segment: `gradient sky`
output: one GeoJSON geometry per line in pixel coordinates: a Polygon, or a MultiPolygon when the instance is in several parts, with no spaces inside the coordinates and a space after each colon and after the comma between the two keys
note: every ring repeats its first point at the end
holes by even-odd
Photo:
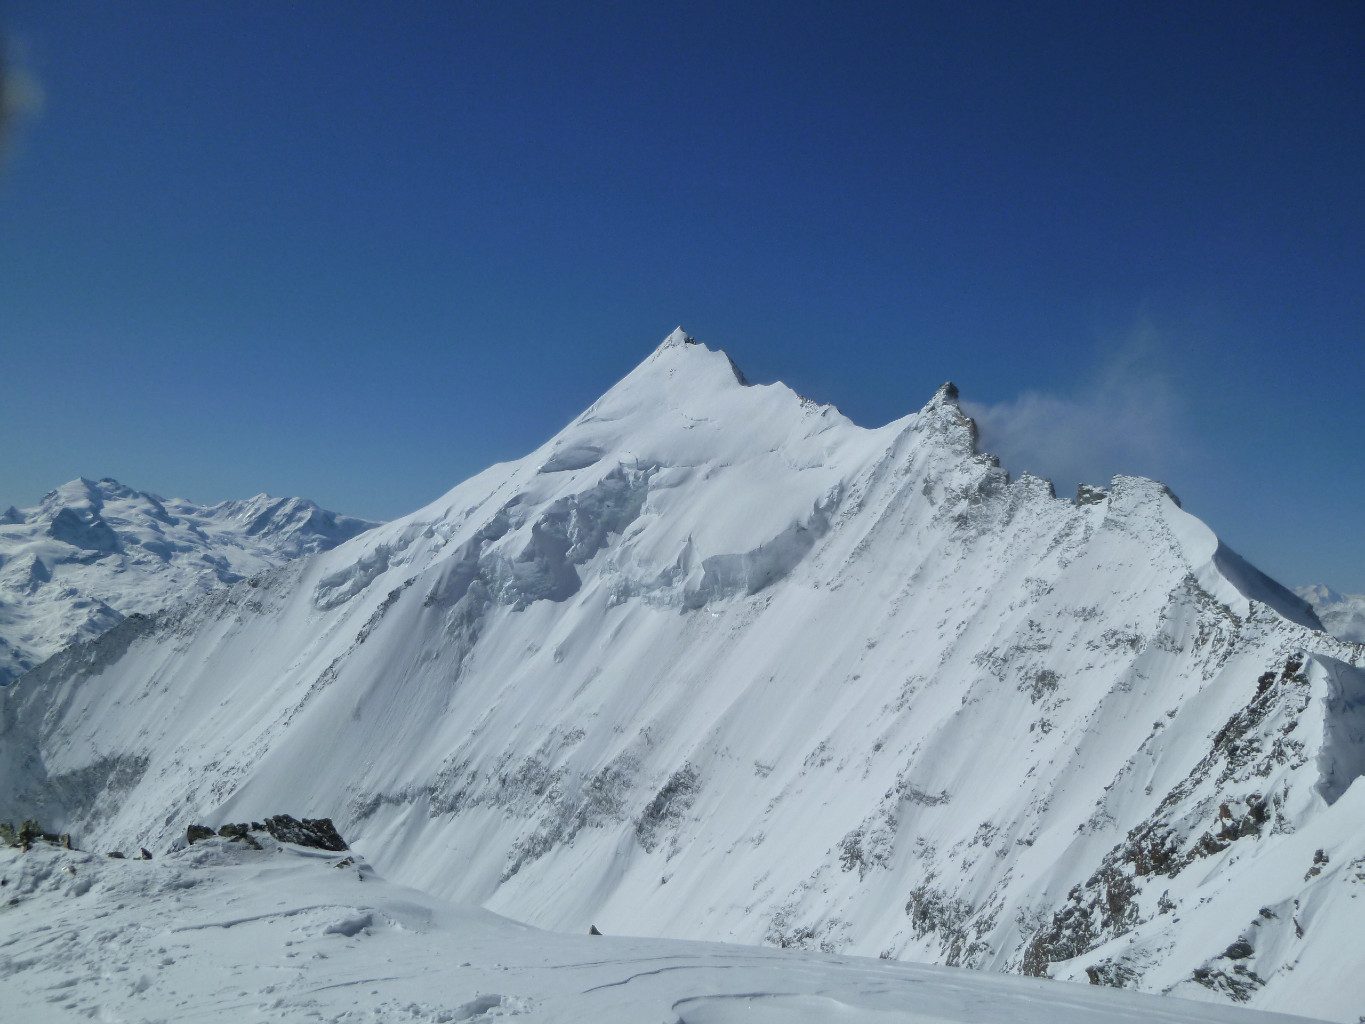
{"type": "Polygon", "coordinates": [[[30,0],[0,7],[8,56],[43,93],[11,138],[0,187],[0,504],[25,506],[73,476],[113,476],[136,488],[208,502],[260,492],[305,495],[341,512],[388,519],[418,508],[482,467],[536,447],[639,362],[676,324],[729,353],[754,381],[781,381],[871,427],[917,409],[952,378],[1007,468],[1053,476],[1060,494],[1120,471],[1160,477],[1230,544],[1280,580],[1365,593],[1365,5],[1358,3],[1068,3],[890,4],[70,3],[30,0]]]}

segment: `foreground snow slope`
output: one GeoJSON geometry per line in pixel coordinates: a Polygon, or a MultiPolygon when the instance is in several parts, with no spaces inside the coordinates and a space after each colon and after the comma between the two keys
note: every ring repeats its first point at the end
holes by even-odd
{"type": "Polygon", "coordinates": [[[0,818],[40,813],[47,825],[160,848],[187,818],[236,821],[286,805],[329,817],[392,879],[545,927],[762,943],[1065,977],[1354,1020],[1365,1000],[1356,951],[1365,878],[1365,651],[1325,635],[1308,606],[1233,554],[1158,483],[1128,476],[1060,501],[1044,479],[1010,477],[977,445],[948,385],[917,414],[869,431],[779,385],[749,387],[726,357],[677,334],[550,442],[520,461],[494,466],[415,514],[176,610],[135,618],[33,670],[6,693],[0,748],[0,818]]]}
{"type": "Polygon", "coordinates": [[[235,582],[296,557],[331,548],[376,524],[333,514],[302,498],[273,498],[267,495],[205,507],[179,499],[165,500],[127,487],[110,478],[95,482],[80,477],[47,494],[36,507],[20,510],[12,507],[0,515],[0,686],[39,663],[70,642],[91,639],[133,612],[148,613],[203,591],[235,582]]]}
{"type": "Polygon", "coordinates": [[[686,941],[550,934],[475,908],[451,904],[380,880],[363,861],[265,841],[258,853],[216,838],[150,861],[121,860],[38,845],[29,854],[0,850],[6,900],[0,907],[0,967],[6,1011],[16,1020],[197,1021],[485,1021],[513,1017],[546,1024],[638,1022],[781,1024],[1092,1024],[1096,1021],[1183,1024],[1292,1024],[1301,1018],[1083,987],[867,959],[686,941]]]}

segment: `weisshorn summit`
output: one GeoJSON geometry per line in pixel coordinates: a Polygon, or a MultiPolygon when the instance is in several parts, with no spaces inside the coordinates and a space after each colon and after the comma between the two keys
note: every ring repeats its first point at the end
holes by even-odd
{"type": "Polygon", "coordinates": [[[550,928],[795,946],[1061,978],[1354,1020],[1365,1004],[1359,949],[1365,910],[1365,648],[1328,637],[1307,605],[1232,553],[1159,482],[1125,476],[1061,500],[1045,479],[1009,476],[978,443],[948,384],[920,412],[870,431],[780,385],[749,386],[730,360],[678,332],[557,436],[522,460],[490,467],[423,510],[171,610],[130,617],[98,639],[66,649],[7,688],[0,741],[0,817],[40,816],[45,826],[130,847],[165,848],[189,821],[238,822],[292,808],[331,819],[388,878],[550,928]]]}

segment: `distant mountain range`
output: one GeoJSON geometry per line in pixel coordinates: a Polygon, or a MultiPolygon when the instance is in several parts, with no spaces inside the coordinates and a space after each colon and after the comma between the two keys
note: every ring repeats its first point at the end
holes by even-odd
{"type": "MultiPolygon", "coordinates": [[[[8,687],[0,705],[0,819],[38,816],[47,827],[127,849],[165,850],[191,820],[215,826],[290,810],[328,818],[389,879],[556,930],[735,941],[1045,976],[1355,1021],[1365,1000],[1358,941],[1365,927],[1365,649],[1325,634],[1312,606],[1241,559],[1159,482],[1125,475],[1060,498],[1046,479],[1010,475],[986,452],[948,384],[918,412],[869,430],[779,384],[750,386],[731,361],[678,331],[560,433],[522,459],[489,467],[427,507],[331,548],[149,615],[131,615],[97,639],[67,648],[8,687]]],[[[93,565],[112,551],[111,501],[101,497],[104,530],[84,505],[62,519],[60,500],[34,535],[93,565]]],[[[157,559],[157,530],[119,550],[157,559]]]]}
{"type": "Polygon", "coordinates": [[[47,494],[37,506],[22,510],[12,507],[0,514],[0,686],[41,662],[72,641],[92,639],[130,614],[151,612],[186,597],[229,584],[302,555],[327,549],[377,525],[369,521],[334,514],[302,498],[274,498],[267,495],[206,506],[136,491],[110,478],[94,481],[78,478],[47,494]]]}
{"type": "Polygon", "coordinates": [[[1296,588],[1296,593],[1313,607],[1326,630],[1338,638],[1356,643],[1365,643],[1365,595],[1340,593],[1325,585],[1315,585],[1296,588]]]}

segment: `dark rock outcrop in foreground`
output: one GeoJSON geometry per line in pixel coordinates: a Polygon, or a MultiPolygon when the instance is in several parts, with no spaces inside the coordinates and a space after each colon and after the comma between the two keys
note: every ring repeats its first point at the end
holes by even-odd
{"type": "MultiPolygon", "coordinates": [[[[349,846],[337,831],[330,818],[298,820],[286,814],[267,817],[264,822],[231,823],[221,826],[216,832],[208,826],[192,824],[187,827],[186,840],[189,845],[216,836],[226,837],[232,842],[241,842],[255,849],[263,849],[252,833],[265,832],[278,842],[335,852],[348,850],[349,846]]],[[[17,829],[10,821],[0,821],[0,843],[28,851],[34,842],[40,841],[70,849],[74,848],[69,833],[46,833],[36,819],[25,819],[17,829]]],[[[143,846],[137,859],[151,859],[151,853],[143,846]]],[[[126,855],[114,850],[107,855],[112,858],[123,859],[126,855]]]]}
{"type": "Polygon", "coordinates": [[[286,814],[267,817],[264,822],[230,823],[222,826],[216,831],[206,826],[194,824],[187,827],[186,840],[190,844],[218,835],[229,838],[231,842],[242,842],[257,849],[261,848],[252,832],[265,832],[277,841],[329,851],[343,851],[350,848],[336,830],[330,818],[308,819],[298,820],[286,814]]]}
{"type": "Polygon", "coordinates": [[[71,836],[67,833],[57,834],[45,832],[36,819],[25,819],[17,829],[8,821],[0,821],[0,843],[13,847],[19,847],[26,851],[31,848],[34,842],[40,841],[72,850],[71,836]]]}

